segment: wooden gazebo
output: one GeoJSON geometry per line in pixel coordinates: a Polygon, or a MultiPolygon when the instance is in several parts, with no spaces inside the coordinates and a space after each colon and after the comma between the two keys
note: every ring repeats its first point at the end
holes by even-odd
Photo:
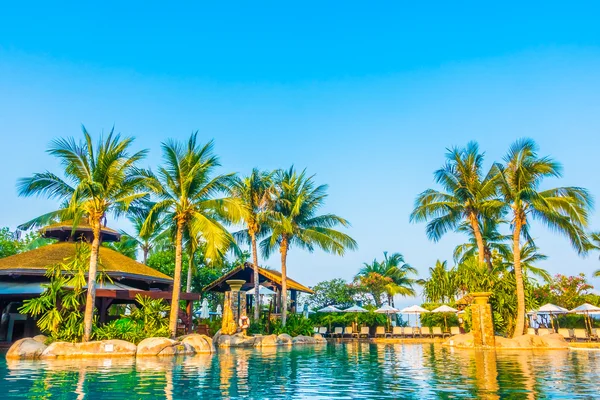
{"type": "MultiPolygon", "coordinates": [[[[246,281],[240,290],[247,291],[254,288],[254,267],[252,263],[247,262],[231,271],[203,288],[203,292],[219,292],[223,293],[229,290],[229,286],[226,282],[227,280],[238,279],[246,281]]],[[[259,276],[259,284],[268,288],[276,292],[274,313],[280,313],[281,309],[281,285],[282,277],[280,272],[260,267],[258,268],[259,276]]],[[[296,308],[297,293],[301,292],[309,294],[315,293],[309,288],[288,277],[287,280],[287,288],[290,292],[290,307],[294,312],[296,308]]],[[[252,297],[250,297],[249,307],[251,305],[252,297]]]]}

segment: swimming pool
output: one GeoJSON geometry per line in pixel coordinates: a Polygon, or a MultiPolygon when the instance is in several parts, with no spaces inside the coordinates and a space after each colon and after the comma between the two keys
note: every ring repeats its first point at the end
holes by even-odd
{"type": "Polygon", "coordinates": [[[215,399],[224,398],[282,399],[305,398],[325,399],[360,398],[420,399],[429,398],[592,398],[600,395],[600,351],[507,351],[497,352],[447,349],[437,344],[406,344],[332,343],[326,346],[311,347],[220,350],[217,354],[176,359],[167,358],[133,359],[102,359],[50,361],[7,361],[0,355],[0,393],[9,398],[121,399],[126,398],[144,399],[155,398],[178,399],[205,398],[215,399]]]}

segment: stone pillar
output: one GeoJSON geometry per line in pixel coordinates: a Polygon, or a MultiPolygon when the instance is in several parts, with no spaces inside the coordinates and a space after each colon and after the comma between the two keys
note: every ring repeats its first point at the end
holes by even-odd
{"type": "Polygon", "coordinates": [[[225,298],[223,310],[222,334],[229,335],[236,334],[239,330],[239,326],[238,322],[241,317],[246,315],[246,297],[245,292],[239,291],[246,280],[227,280],[226,282],[230,287],[230,291],[225,292],[225,298]]]}
{"type": "Polygon", "coordinates": [[[495,347],[495,339],[491,306],[488,302],[488,298],[493,293],[489,292],[479,292],[470,294],[475,299],[471,306],[472,326],[472,332],[474,339],[474,345],[477,347],[495,347]]]}

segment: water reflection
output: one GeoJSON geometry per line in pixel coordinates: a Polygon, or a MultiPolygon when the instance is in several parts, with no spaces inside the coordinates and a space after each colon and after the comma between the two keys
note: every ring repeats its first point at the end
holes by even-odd
{"type": "Polygon", "coordinates": [[[590,398],[598,394],[600,379],[600,351],[472,351],[447,349],[438,345],[338,343],[320,347],[278,348],[221,351],[216,355],[201,355],[183,358],[102,359],[6,362],[0,359],[0,386],[8,398],[26,398],[41,399],[58,398],[81,399],[162,398],[172,400],[198,398],[268,398],[281,399],[304,398],[392,398],[396,399],[467,398],[497,399],[502,398],[551,398],[555,397],[590,398]]]}

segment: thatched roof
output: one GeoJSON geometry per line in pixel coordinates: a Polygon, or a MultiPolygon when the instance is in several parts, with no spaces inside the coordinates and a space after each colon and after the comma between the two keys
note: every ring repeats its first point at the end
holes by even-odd
{"type": "MultiPolygon", "coordinates": [[[[0,275],[43,275],[47,267],[64,261],[65,259],[73,256],[76,251],[76,243],[72,242],[59,242],[57,243],[45,246],[26,252],[0,259],[0,275]]],[[[159,282],[168,283],[172,283],[172,278],[154,269],[149,267],[106,247],[101,247],[99,254],[103,270],[113,279],[126,278],[146,281],[150,280],[159,282]]]]}
{"type": "MultiPolygon", "coordinates": [[[[40,229],[40,233],[45,237],[58,239],[62,241],[66,240],[71,236],[75,236],[83,234],[86,236],[90,236],[93,231],[92,226],[87,223],[87,220],[81,220],[73,230],[73,221],[64,221],[52,224],[40,229]]],[[[120,233],[108,227],[102,226],[101,229],[102,242],[120,241],[120,233]]]]}
{"type": "MultiPolygon", "coordinates": [[[[246,263],[243,265],[239,266],[215,281],[203,288],[203,291],[212,291],[223,292],[229,290],[225,281],[231,279],[243,279],[247,282],[245,286],[248,286],[250,281],[250,275],[253,274],[253,263],[246,263]]],[[[259,279],[261,283],[266,281],[271,282],[280,288],[282,279],[280,272],[259,267],[258,269],[259,275],[259,279]]],[[[295,290],[306,293],[315,294],[312,290],[288,277],[287,280],[287,290],[295,290]]]]}

